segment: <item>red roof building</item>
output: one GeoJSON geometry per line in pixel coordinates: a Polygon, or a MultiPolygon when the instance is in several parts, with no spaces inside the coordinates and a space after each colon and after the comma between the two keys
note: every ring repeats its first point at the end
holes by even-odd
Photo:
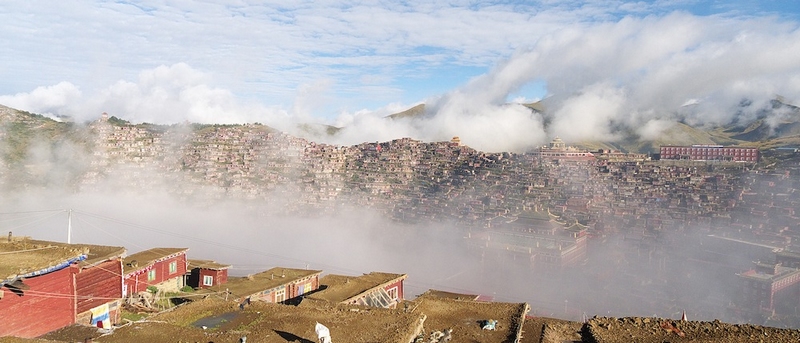
{"type": "Polygon", "coordinates": [[[754,268],[738,275],[743,281],[743,289],[741,303],[741,307],[747,309],[768,314],[776,312],[788,312],[779,310],[779,305],[784,305],[789,306],[789,313],[800,303],[797,296],[800,292],[800,269],[784,267],[779,264],[770,264],[756,263],[754,268]]]}
{"type": "Polygon", "coordinates": [[[739,147],[727,147],[720,145],[694,145],[690,146],[660,146],[660,159],[665,160],[681,159],[688,160],[724,161],[745,162],[750,162],[754,163],[759,161],[759,151],[757,148],[739,147]]]}
{"type": "Polygon", "coordinates": [[[519,215],[514,221],[507,223],[495,230],[489,230],[470,235],[471,244],[476,245],[482,249],[492,253],[499,258],[525,261],[528,260],[532,269],[541,270],[559,270],[580,265],[587,260],[588,228],[578,223],[570,225],[556,221],[557,217],[546,212],[531,211],[519,215]]]}
{"type": "Polygon", "coordinates": [[[230,297],[235,300],[246,302],[255,301],[278,303],[294,302],[302,296],[317,290],[319,286],[319,275],[323,272],[319,270],[311,270],[276,267],[265,271],[244,277],[230,277],[227,283],[202,289],[202,293],[215,294],[226,299],[230,297]]]}
{"type": "Polygon", "coordinates": [[[153,286],[163,291],[177,291],[185,286],[185,276],[188,264],[186,256],[187,248],[153,248],[129,256],[124,259],[124,274],[123,297],[132,294],[147,291],[148,286],[153,286]]]}
{"type": "Polygon", "coordinates": [[[0,242],[0,279],[0,313],[14,315],[4,315],[0,323],[0,336],[35,337],[75,323],[106,327],[119,322],[119,311],[122,288],[122,258],[125,248],[92,245],[70,244],[17,238],[0,242]]]}
{"type": "Polygon", "coordinates": [[[350,276],[330,274],[323,277],[320,281],[320,290],[309,296],[310,299],[322,300],[334,303],[348,304],[386,308],[396,308],[397,304],[404,300],[404,280],[408,278],[406,274],[397,274],[377,272],[372,272],[359,276],[350,276]]]}
{"type": "Polygon", "coordinates": [[[556,137],[548,146],[541,147],[529,152],[530,155],[543,160],[568,161],[593,161],[597,159],[594,154],[588,151],[576,148],[571,146],[567,146],[560,138],[556,137]]]}
{"type": "Polygon", "coordinates": [[[187,279],[187,285],[192,287],[201,289],[220,285],[226,283],[228,280],[228,270],[231,266],[208,260],[198,260],[190,259],[188,262],[188,267],[189,271],[187,279]]]}

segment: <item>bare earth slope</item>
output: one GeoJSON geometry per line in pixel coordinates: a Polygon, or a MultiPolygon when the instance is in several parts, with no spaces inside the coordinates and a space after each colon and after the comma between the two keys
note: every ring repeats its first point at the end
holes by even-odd
{"type": "Polygon", "coordinates": [[[675,321],[667,319],[630,317],[622,318],[598,317],[590,320],[584,325],[582,334],[583,342],[602,343],[628,343],[632,342],[645,343],[660,343],[667,342],[676,343],[683,342],[734,343],[757,342],[784,343],[800,342],[800,330],[780,329],[747,324],[729,324],[716,321],[710,322],[688,321],[675,321]]]}

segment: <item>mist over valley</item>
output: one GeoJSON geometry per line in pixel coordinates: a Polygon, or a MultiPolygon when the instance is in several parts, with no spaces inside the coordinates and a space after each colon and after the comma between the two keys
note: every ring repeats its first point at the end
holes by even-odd
{"type": "MultiPolygon", "coordinates": [[[[775,259],[773,249],[796,250],[797,222],[792,219],[797,207],[797,153],[766,149],[760,163],[653,160],[653,154],[598,154],[588,161],[542,157],[534,153],[482,152],[453,141],[425,142],[407,138],[348,146],[318,143],[284,133],[263,125],[133,124],[105,114],[86,124],[57,121],[4,107],[2,114],[2,230],[57,242],[67,240],[67,210],[72,210],[72,242],[124,246],[132,253],[155,246],[188,247],[194,256],[232,263],[231,275],[247,275],[276,266],[319,269],[332,273],[355,275],[369,271],[408,273],[408,295],[435,289],[488,296],[497,301],[530,303],[533,314],[576,320],[592,315],[674,317],[684,311],[694,319],[765,323],[768,317],[743,305],[741,273],[751,269],[753,261],[769,262],[775,259]],[[569,248],[580,252],[564,255],[569,248]]],[[[797,327],[792,301],[777,304],[783,315],[770,317],[772,325],[797,327]]]]}

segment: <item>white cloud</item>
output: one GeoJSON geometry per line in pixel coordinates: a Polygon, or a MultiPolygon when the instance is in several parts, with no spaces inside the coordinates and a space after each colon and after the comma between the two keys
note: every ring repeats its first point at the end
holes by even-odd
{"type": "Polygon", "coordinates": [[[55,115],[61,115],[66,108],[70,108],[80,99],[82,94],[79,88],[71,83],[65,81],[51,86],[41,86],[28,93],[19,93],[9,96],[0,96],[0,104],[37,113],[55,115]]]}
{"type": "Polygon", "coordinates": [[[554,119],[550,130],[566,141],[598,140],[603,141],[613,141],[619,138],[616,125],[621,121],[627,121],[625,108],[626,96],[623,91],[607,84],[595,84],[586,88],[578,95],[567,98],[553,114],[554,119]]]}
{"type": "Polygon", "coordinates": [[[133,122],[147,122],[161,124],[169,124],[185,121],[205,123],[245,123],[275,114],[260,106],[248,106],[228,90],[209,86],[210,76],[182,63],[169,66],[161,66],[141,72],[136,82],[121,80],[107,87],[90,97],[86,97],[81,113],[76,113],[76,116],[85,116],[84,120],[93,120],[100,112],[106,112],[133,122]]]}
{"type": "MultiPolygon", "coordinates": [[[[66,113],[89,120],[105,111],[135,122],[173,123],[186,120],[210,123],[262,122],[289,131],[296,122],[315,121],[347,126],[336,142],[387,140],[405,136],[425,140],[440,140],[459,135],[465,143],[485,150],[522,149],[555,136],[612,139],[622,130],[635,131],[653,123],[681,119],[698,124],[717,124],[732,120],[735,115],[751,115],[778,93],[788,99],[800,99],[800,33],[797,22],[774,16],[735,16],[735,11],[700,17],[672,9],[684,7],[680,2],[661,1],[652,3],[586,2],[543,2],[529,5],[480,3],[434,4],[412,1],[399,4],[364,5],[316,2],[268,5],[196,3],[77,4],[76,8],[53,5],[50,9],[22,3],[18,10],[36,13],[32,18],[0,12],[0,28],[16,37],[0,47],[1,78],[29,83],[34,91],[0,98],[5,104],[39,112],[66,113]],[[496,67],[447,94],[428,93],[430,99],[404,99],[402,86],[421,75],[435,80],[442,65],[450,72],[460,66],[485,67],[494,63],[496,67]],[[506,98],[531,82],[546,83],[548,116],[546,120],[517,106],[506,106],[506,98]],[[382,121],[397,105],[371,110],[357,104],[377,100],[387,103],[413,103],[426,100],[429,112],[422,120],[382,121]],[[63,16],[104,30],[85,30],[79,25],[52,26],[63,16]],[[744,97],[754,103],[742,112],[736,108],[744,97]],[[57,53],[43,54],[45,47],[60,47],[57,53]],[[696,105],[680,107],[697,99],[696,105]]],[[[660,130],[645,130],[650,135],[660,130]]]]}

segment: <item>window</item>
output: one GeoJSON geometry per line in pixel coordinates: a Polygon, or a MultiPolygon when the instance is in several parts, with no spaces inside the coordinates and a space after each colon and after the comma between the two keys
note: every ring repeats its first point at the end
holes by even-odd
{"type": "Polygon", "coordinates": [[[212,286],[213,284],[214,279],[213,276],[207,275],[206,274],[203,278],[203,285],[206,286],[212,286]]]}
{"type": "Polygon", "coordinates": [[[398,289],[397,287],[393,287],[388,290],[387,291],[387,292],[389,296],[392,300],[398,300],[398,289]]]}
{"type": "Polygon", "coordinates": [[[275,293],[275,302],[277,302],[279,303],[284,301],[285,299],[285,289],[280,289],[282,290],[277,290],[275,293]]]}
{"type": "Polygon", "coordinates": [[[171,261],[169,265],[169,273],[172,274],[176,273],[177,271],[177,261],[171,261]]]}
{"type": "Polygon", "coordinates": [[[154,281],[156,278],[156,270],[154,269],[152,269],[148,271],[148,281],[154,281]]]}

